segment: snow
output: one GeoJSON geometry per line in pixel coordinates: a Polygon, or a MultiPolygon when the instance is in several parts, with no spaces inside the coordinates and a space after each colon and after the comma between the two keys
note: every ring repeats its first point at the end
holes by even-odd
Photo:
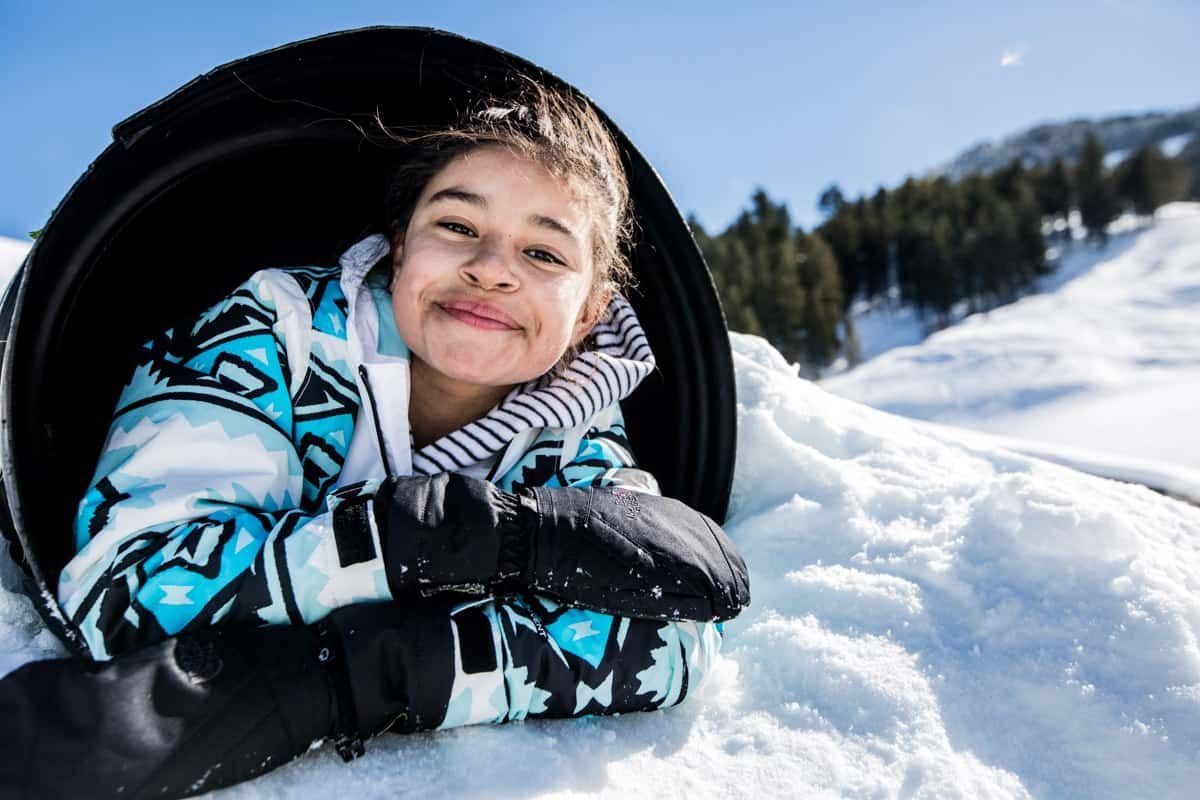
{"type": "Polygon", "coordinates": [[[1195,423],[1196,398],[1200,396],[1200,203],[1172,203],[1160,209],[1151,225],[1127,216],[1110,228],[1110,244],[1103,251],[1077,242],[1064,253],[1058,271],[1043,284],[1044,291],[988,313],[973,315],[914,346],[893,349],[849,372],[828,378],[821,384],[834,393],[912,418],[965,427],[1006,438],[1001,444],[1070,463],[1123,462],[1140,470],[1157,470],[1187,496],[1200,500],[1200,426],[1195,423]]]}
{"type": "Polygon", "coordinates": [[[1195,134],[1189,132],[1172,136],[1161,140],[1158,144],[1160,150],[1166,157],[1174,157],[1178,156],[1191,140],[1195,134]]]}
{"type": "MultiPolygon", "coordinates": [[[[1164,138],[1157,142],[1158,150],[1167,157],[1175,157],[1186,147],[1194,134],[1190,132],[1179,134],[1164,138]]],[[[1133,150],[1129,148],[1107,152],[1104,157],[1104,166],[1109,169],[1115,168],[1128,158],[1133,155],[1133,150]]]]}
{"type": "MultiPolygon", "coordinates": [[[[1109,481],[998,448],[973,434],[906,419],[847,400],[805,380],[763,339],[732,333],[737,384],[739,438],[728,531],[750,565],[753,605],[727,626],[724,650],[710,679],[678,708],[610,717],[522,722],[372,740],[365,757],[345,766],[328,745],[254,781],[210,795],[240,799],[332,795],[375,799],[415,793],[434,797],[619,797],[1192,798],[1200,778],[1200,510],[1137,486],[1109,481]]],[[[18,589],[18,568],[0,551],[0,672],[63,652],[18,589]]],[[[1183,214],[1178,230],[1164,224],[1116,244],[1114,253],[1158,252],[1157,273],[1181,271],[1171,255],[1193,240],[1195,221],[1183,214]]],[[[1117,344],[1090,356],[1101,364],[1139,351],[1124,339],[1121,315],[1106,307],[1117,344]]],[[[1162,297],[1169,280],[1149,269],[1127,291],[1143,299],[1162,297]]],[[[1109,259],[1081,272],[1074,282],[1129,265],[1109,259]]],[[[1161,346],[1179,321],[1163,320],[1163,330],[1142,331],[1161,346]]],[[[1015,346],[1015,366],[1030,360],[1023,343],[1040,335],[1035,328],[1015,346]]],[[[995,323],[990,319],[960,326],[968,334],[995,323]]],[[[922,363],[904,348],[911,370],[922,363]]]]}
{"type": "MultiPolygon", "coordinates": [[[[1066,466],[1090,474],[1121,481],[1140,484],[1196,505],[1200,505],[1200,471],[1172,462],[1143,457],[1118,456],[1108,452],[1004,435],[976,433],[960,427],[940,426],[935,423],[924,422],[921,427],[935,429],[942,428],[951,432],[960,440],[986,446],[1003,448],[1066,466]]],[[[1184,394],[1178,400],[1185,403],[1188,395],[1184,394]]]]}
{"type": "Polygon", "coordinates": [[[852,304],[850,311],[860,343],[860,357],[864,363],[892,349],[919,344],[929,333],[924,322],[911,305],[900,305],[897,298],[891,297],[871,301],[857,300],[852,304]]]}
{"type": "Polygon", "coordinates": [[[1121,149],[1112,151],[1105,153],[1103,160],[1104,167],[1107,169],[1114,169],[1127,159],[1133,153],[1128,149],[1121,149]]]}

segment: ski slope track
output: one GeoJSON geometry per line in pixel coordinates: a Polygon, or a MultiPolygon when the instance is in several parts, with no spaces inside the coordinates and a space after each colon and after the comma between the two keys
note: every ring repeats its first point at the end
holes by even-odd
{"type": "MultiPolygon", "coordinates": [[[[712,675],[678,708],[612,717],[522,722],[372,740],[365,757],[345,766],[328,744],[253,782],[210,795],[224,798],[429,796],[547,797],[1084,798],[1193,798],[1200,781],[1200,510],[1137,486],[1097,478],[860,405],[803,379],[766,341],[733,333],[739,415],[739,448],[728,530],[751,567],[753,605],[727,626],[724,650],[712,675]]],[[[62,651],[17,587],[17,568],[0,552],[0,673],[62,651]]]]}
{"type": "Polygon", "coordinates": [[[975,314],[913,346],[894,348],[850,371],[821,382],[830,391],[892,413],[995,435],[991,442],[1109,477],[1142,483],[1200,504],[1200,229],[1200,203],[1173,203],[1159,209],[1152,223],[1125,218],[1114,224],[1108,247],[1101,250],[1078,241],[1068,248],[1056,273],[1043,282],[1042,292],[984,314],[975,314]]]}

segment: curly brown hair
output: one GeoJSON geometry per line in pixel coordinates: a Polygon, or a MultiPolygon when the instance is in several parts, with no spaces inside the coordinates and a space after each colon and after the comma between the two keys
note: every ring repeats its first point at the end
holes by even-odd
{"type": "MultiPolygon", "coordinates": [[[[479,147],[498,144],[542,166],[568,186],[585,205],[593,222],[591,229],[592,284],[587,302],[595,302],[607,292],[622,293],[635,284],[627,254],[633,237],[633,218],[627,177],[616,142],[590,102],[570,89],[551,87],[519,71],[511,76],[517,88],[511,92],[481,94],[449,125],[435,129],[389,128],[376,116],[376,122],[390,141],[401,146],[389,178],[386,198],[388,233],[393,243],[404,236],[419,197],[431,179],[452,160],[479,147]]],[[[559,364],[568,363],[579,348],[571,348],[559,364]]]]}

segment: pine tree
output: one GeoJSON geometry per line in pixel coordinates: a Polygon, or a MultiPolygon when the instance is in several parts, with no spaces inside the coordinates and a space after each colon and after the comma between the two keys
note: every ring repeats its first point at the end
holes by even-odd
{"type": "Polygon", "coordinates": [[[1046,241],[1043,232],[1043,215],[1032,184],[1026,190],[1018,194],[1012,204],[1016,220],[1016,249],[1020,256],[1019,279],[1017,285],[1018,291],[1027,288],[1036,279],[1050,273],[1054,266],[1046,261],[1046,241]]]}
{"type": "Polygon", "coordinates": [[[1107,241],[1107,224],[1117,216],[1118,208],[1116,195],[1104,166],[1104,148],[1094,133],[1089,132],[1083,146],[1075,177],[1076,194],[1082,222],[1089,238],[1096,239],[1102,243],[1107,241]]]}
{"type": "Polygon", "coordinates": [[[1002,197],[1011,199],[1015,197],[1022,191],[1022,187],[1031,184],[1030,177],[1019,158],[1013,158],[1006,167],[996,171],[989,177],[997,193],[1002,197]]]}
{"type": "Polygon", "coordinates": [[[727,230],[715,238],[708,235],[694,218],[689,218],[693,233],[712,272],[731,329],[765,337],[790,360],[799,362],[806,373],[813,375],[836,356],[841,345],[839,335],[844,319],[839,266],[832,250],[819,236],[808,236],[793,227],[785,204],[774,204],[765,192],[759,188],[751,198],[751,208],[743,212],[727,230]]]}
{"type": "Polygon", "coordinates": [[[817,206],[819,211],[828,218],[834,216],[841,210],[845,203],[845,198],[839,186],[835,182],[823,191],[819,197],[817,206]]]}
{"type": "Polygon", "coordinates": [[[832,250],[819,234],[807,235],[797,229],[796,240],[798,253],[797,266],[799,281],[804,291],[805,301],[803,321],[804,340],[803,363],[812,369],[814,378],[816,368],[828,365],[837,355],[840,345],[838,332],[843,315],[843,301],[838,266],[832,250]]]}
{"type": "Polygon", "coordinates": [[[831,248],[838,265],[843,294],[843,305],[846,310],[861,291],[865,282],[861,261],[858,215],[853,204],[844,203],[835,214],[816,230],[831,248]]]}
{"type": "Polygon", "coordinates": [[[1133,156],[1122,163],[1117,171],[1116,184],[1121,201],[1140,215],[1152,215],[1157,208],[1167,202],[1186,197],[1190,177],[1180,161],[1166,158],[1153,143],[1140,148],[1133,156]]]}
{"type": "Polygon", "coordinates": [[[729,329],[757,335],[763,335],[762,327],[752,309],[748,295],[755,278],[750,274],[748,257],[740,243],[725,235],[710,237],[693,215],[688,217],[688,223],[713,277],[729,329]]]}
{"type": "Polygon", "coordinates": [[[1183,149],[1176,158],[1182,166],[1182,171],[1190,173],[1190,187],[1185,194],[1185,199],[1200,200],[1200,135],[1193,135],[1183,149]]]}
{"type": "Polygon", "coordinates": [[[904,278],[901,295],[913,304],[922,316],[932,311],[937,320],[936,326],[940,328],[948,324],[950,310],[960,295],[959,282],[951,244],[951,226],[949,218],[945,214],[924,213],[911,217],[910,224],[898,233],[898,247],[904,278]]]}
{"type": "Polygon", "coordinates": [[[859,232],[859,264],[864,296],[870,298],[885,295],[889,287],[893,265],[893,258],[891,244],[894,231],[893,218],[887,191],[881,187],[870,200],[860,198],[855,207],[856,216],[859,232]]]}
{"type": "Polygon", "coordinates": [[[1053,219],[1067,219],[1072,205],[1072,189],[1069,173],[1062,159],[1056,156],[1047,170],[1040,174],[1035,183],[1038,202],[1042,215],[1053,219]]]}

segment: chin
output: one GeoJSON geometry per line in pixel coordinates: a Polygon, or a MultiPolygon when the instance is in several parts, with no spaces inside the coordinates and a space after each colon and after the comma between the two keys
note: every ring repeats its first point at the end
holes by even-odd
{"type": "Polygon", "coordinates": [[[498,359],[490,359],[476,351],[469,359],[457,358],[447,352],[442,358],[435,358],[430,364],[436,371],[459,382],[483,386],[497,387],[518,385],[539,377],[549,370],[556,361],[543,365],[530,366],[526,361],[505,366],[498,365],[498,359]]]}
{"type": "Polygon", "coordinates": [[[494,370],[484,369],[475,370],[458,363],[444,369],[438,368],[439,372],[459,382],[481,386],[497,387],[502,386],[508,386],[523,382],[521,378],[517,377],[511,378],[507,375],[502,373],[497,374],[494,370]]]}

